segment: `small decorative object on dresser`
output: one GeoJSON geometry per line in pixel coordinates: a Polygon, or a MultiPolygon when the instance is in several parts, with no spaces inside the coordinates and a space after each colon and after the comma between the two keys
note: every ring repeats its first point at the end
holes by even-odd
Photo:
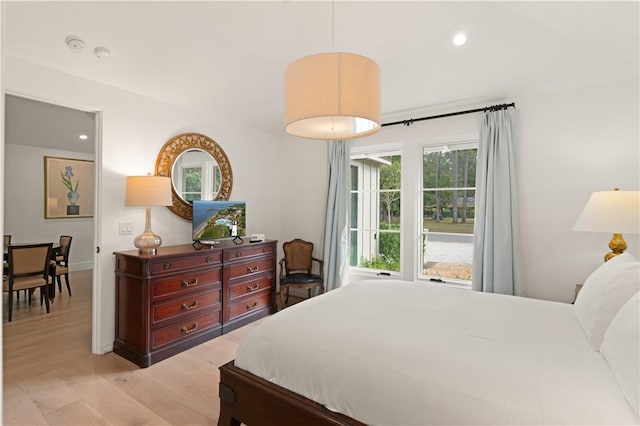
{"type": "Polygon", "coordinates": [[[235,244],[228,239],[206,250],[197,250],[190,245],[160,247],[155,255],[141,254],[135,250],[114,253],[116,257],[115,277],[116,281],[116,333],[114,345],[114,352],[141,366],[145,367],[275,312],[275,285],[276,241],[269,240],[259,243],[235,244]]]}

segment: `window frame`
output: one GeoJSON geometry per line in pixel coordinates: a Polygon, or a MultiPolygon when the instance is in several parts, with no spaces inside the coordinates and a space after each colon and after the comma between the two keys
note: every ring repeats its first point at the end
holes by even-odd
{"type": "MultiPolygon", "coordinates": [[[[355,147],[351,148],[350,157],[350,179],[351,177],[351,167],[357,167],[358,171],[358,187],[355,192],[360,194],[365,192],[361,189],[362,181],[361,177],[363,172],[361,165],[357,160],[362,159],[389,156],[400,156],[401,166],[401,175],[400,186],[398,189],[400,196],[400,229],[397,231],[391,231],[385,230],[385,232],[396,233],[400,236],[399,249],[400,253],[399,266],[399,271],[391,271],[383,269],[369,268],[359,266],[359,259],[356,260],[357,265],[353,266],[349,263],[348,269],[350,273],[366,276],[387,276],[397,278],[402,278],[404,267],[403,257],[404,259],[403,240],[407,236],[403,235],[404,225],[404,195],[403,191],[404,173],[404,153],[401,145],[395,144],[393,145],[380,145],[361,147],[355,147]]],[[[348,245],[350,259],[351,257],[351,236],[354,229],[358,232],[362,232],[361,223],[355,228],[351,228],[351,216],[352,212],[351,207],[351,195],[354,192],[350,184],[349,190],[350,198],[348,205],[349,210],[348,245]]],[[[358,199],[357,205],[360,207],[364,200],[358,199]]],[[[380,232],[379,223],[377,229],[378,235],[380,232]]]]}
{"type": "MultiPolygon", "coordinates": [[[[401,185],[401,214],[400,221],[401,231],[400,254],[400,272],[392,272],[381,270],[376,270],[348,265],[349,280],[354,282],[364,279],[376,278],[383,279],[398,279],[411,282],[430,282],[430,278],[421,276],[421,266],[422,203],[423,173],[422,166],[424,149],[437,150],[441,147],[446,146],[457,148],[466,145],[470,148],[478,148],[479,138],[478,133],[463,133],[449,136],[430,138],[412,138],[406,141],[396,138],[397,142],[387,143],[359,144],[351,147],[350,158],[356,155],[380,155],[391,152],[399,152],[402,158],[401,185]]],[[[470,289],[472,285],[468,282],[456,282],[451,279],[444,283],[438,283],[439,285],[470,289]]],[[[348,204],[349,216],[351,212],[351,200],[348,204]]]]}
{"type": "MultiPolygon", "coordinates": [[[[454,150],[474,149],[478,150],[479,139],[477,135],[470,135],[465,137],[455,138],[448,138],[420,145],[420,163],[418,177],[418,192],[417,196],[418,200],[416,212],[416,233],[414,236],[416,239],[416,244],[414,248],[416,264],[415,265],[416,281],[435,282],[442,285],[471,289],[471,280],[464,280],[452,278],[434,277],[423,274],[422,257],[423,232],[424,190],[424,169],[423,154],[428,153],[456,149],[454,150]],[[442,278],[442,282],[436,281],[442,278]]],[[[477,192],[477,180],[476,185],[474,192],[477,192]]],[[[474,215],[474,226],[475,224],[475,213],[474,215]]],[[[475,227],[474,229],[474,238],[475,236],[475,227]]]]}
{"type": "Polygon", "coordinates": [[[203,187],[203,177],[205,172],[204,167],[200,166],[188,166],[180,168],[181,178],[181,196],[185,201],[191,202],[195,200],[202,200],[203,187]],[[200,170],[200,186],[199,191],[187,191],[187,181],[186,174],[191,170],[200,170]],[[199,197],[194,199],[190,199],[189,195],[198,195],[199,197]]]}

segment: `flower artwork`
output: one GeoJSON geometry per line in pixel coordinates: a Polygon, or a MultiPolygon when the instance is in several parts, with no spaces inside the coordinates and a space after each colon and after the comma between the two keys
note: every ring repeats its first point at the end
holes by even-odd
{"type": "Polygon", "coordinates": [[[67,198],[69,202],[67,206],[67,215],[79,215],[79,207],[77,204],[80,196],[78,192],[77,192],[79,184],[79,179],[76,179],[75,187],[71,179],[74,175],[72,166],[67,165],[63,171],[61,171],[61,179],[64,186],[68,189],[67,198]]]}
{"type": "Polygon", "coordinates": [[[77,218],[93,216],[94,190],[94,161],[68,158],[45,157],[45,218],[77,218]],[[82,186],[80,189],[80,181],[82,181],[82,186]]]}

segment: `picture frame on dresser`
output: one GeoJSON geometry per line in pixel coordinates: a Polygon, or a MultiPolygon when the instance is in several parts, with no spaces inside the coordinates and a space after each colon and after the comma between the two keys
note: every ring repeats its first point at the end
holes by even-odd
{"type": "Polygon", "coordinates": [[[258,243],[222,241],[210,248],[198,250],[191,245],[161,246],[155,255],[141,254],[136,250],[115,252],[116,312],[116,323],[114,352],[143,368],[275,312],[275,284],[277,240],[266,240],[258,243]]]}

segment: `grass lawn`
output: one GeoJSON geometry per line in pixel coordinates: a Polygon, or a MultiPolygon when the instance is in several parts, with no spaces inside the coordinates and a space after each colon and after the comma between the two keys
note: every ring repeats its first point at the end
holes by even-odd
{"type": "Polygon", "coordinates": [[[443,218],[443,221],[437,222],[430,220],[424,220],[424,228],[427,228],[431,232],[461,233],[466,234],[473,234],[474,219],[467,219],[467,223],[462,223],[452,224],[452,218],[443,218]]]}

